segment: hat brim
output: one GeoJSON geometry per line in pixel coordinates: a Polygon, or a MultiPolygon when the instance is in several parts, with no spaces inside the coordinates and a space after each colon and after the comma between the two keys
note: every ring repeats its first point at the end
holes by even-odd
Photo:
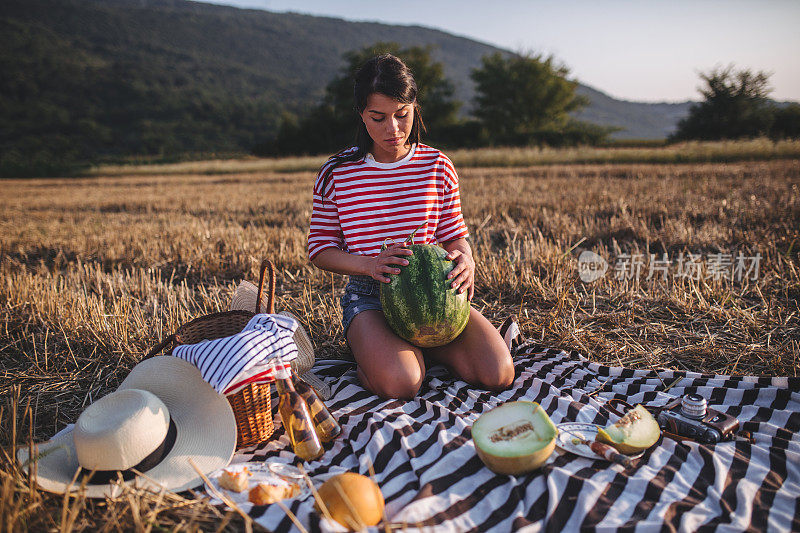
{"type": "MultiPolygon", "coordinates": [[[[236,441],[236,423],[232,409],[225,397],[217,393],[202,377],[199,370],[189,362],[170,356],[158,356],[137,364],[118,389],[141,389],[155,394],[167,407],[177,429],[176,441],[168,455],[156,466],[124,484],[157,491],[165,489],[177,492],[201,485],[202,479],[189,461],[190,458],[204,475],[228,465],[235,451],[236,441]]],[[[81,479],[77,480],[74,486],[70,485],[80,467],[75,450],[72,430],[34,447],[38,485],[44,490],[59,493],[78,489],[81,479]]],[[[116,483],[101,485],[86,484],[86,497],[116,497],[122,488],[116,483]]],[[[30,457],[27,449],[20,449],[17,456],[24,465],[30,457]]]]}
{"type": "Polygon", "coordinates": [[[293,339],[298,349],[298,356],[292,363],[292,368],[299,374],[303,374],[309,371],[313,366],[315,362],[315,354],[313,344],[310,337],[304,328],[299,318],[290,312],[286,311],[282,311],[277,314],[293,319],[297,323],[297,327],[294,332],[293,339]]]}

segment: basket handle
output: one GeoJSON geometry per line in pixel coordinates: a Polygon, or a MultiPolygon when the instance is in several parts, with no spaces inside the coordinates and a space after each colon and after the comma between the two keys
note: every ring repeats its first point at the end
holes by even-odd
{"type": "Polygon", "coordinates": [[[270,260],[264,259],[261,264],[255,311],[258,315],[261,311],[261,305],[266,271],[269,269],[269,295],[267,309],[267,314],[274,314],[275,305],[274,307],[276,280],[276,274],[274,265],[270,260]]]}
{"type": "Polygon", "coordinates": [[[159,353],[176,340],[176,334],[171,334],[163,340],[155,347],[151,350],[145,355],[145,359],[153,356],[159,353]]]}

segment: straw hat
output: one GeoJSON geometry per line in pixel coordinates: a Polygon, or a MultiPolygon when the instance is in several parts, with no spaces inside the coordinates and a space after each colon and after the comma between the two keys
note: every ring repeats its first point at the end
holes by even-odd
{"type": "MultiPolygon", "coordinates": [[[[122,491],[117,480],[121,474],[125,483],[157,491],[163,488],[177,492],[202,484],[201,477],[189,462],[190,457],[202,473],[206,474],[228,465],[236,447],[236,422],[228,401],[203,380],[198,369],[189,362],[170,356],[161,356],[144,360],[133,369],[117,390],[95,402],[85,409],[72,429],[34,448],[38,484],[44,490],[59,493],[77,489],[83,477],[95,471],[85,490],[88,497],[114,497],[122,491]],[[76,482],[72,483],[80,469],[76,482]]],[[[21,449],[16,456],[25,465],[28,459],[28,449],[21,449]]]]}

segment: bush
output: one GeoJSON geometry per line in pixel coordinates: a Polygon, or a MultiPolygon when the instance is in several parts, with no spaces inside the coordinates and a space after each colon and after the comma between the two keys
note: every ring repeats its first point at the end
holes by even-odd
{"type": "Polygon", "coordinates": [[[13,149],[0,154],[0,178],[23,178],[53,176],[73,176],[90,167],[89,163],[43,150],[31,153],[23,153],[13,149]]]}
{"type": "Polygon", "coordinates": [[[781,139],[791,138],[795,139],[800,138],[800,104],[796,103],[792,103],[775,109],[770,137],[776,140],[781,139]]]}
{"type": "Polygon", "coordinates": [[[715,69],[708,73],[700,74],[706,85],[700,91],[705,100],[690,107],[689,115],[678,123],[678,128],[670,140],[713,140],[755,138],[770,134],[774,113],[773,108],[766,96],[771,90],[768,84],[769,74],[762,72],[754,73],[747,69],[737,70],[732,66],[722,69],[715,69]]]}

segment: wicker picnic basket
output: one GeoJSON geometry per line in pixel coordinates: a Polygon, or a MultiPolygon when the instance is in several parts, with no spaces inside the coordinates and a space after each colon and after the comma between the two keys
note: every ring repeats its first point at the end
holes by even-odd
{"type": "MultiPolygon", "coordinates": [[[[323,400],[328,400],[331,396],[331,388],[311,371],[316,359],[315,351],[312,340],[303,326],[299,317],[286,309],[276,313],[292,319],[298,324],[293,336],[294,341],[298,350],[297,357],[291,361],[292,370],[302,379],[314,388],[323,400]]],[[[268,303],[263,296],[259,299],[258,286],[246,280],[242,280],[236,290],[230,303],[229,310],[236,310],[255,311],[257,302],[261,301],[261,307],[268,307],[268,303]]]]}
{"type": "MultiPolygon", "coordinates": [[[[220,312],[202,316],[182,325],[171,335],[167,337],[149,352],[146,357],[151,357],[163,351],[170,353],[175,346],[183,344],[193,344],[203,341],[234,335],[242,331],[253,316],[261,312],[261,300],[266,273],[269,269],[269,297],[266,313],[274,314],[275,286],[275,268],[271,261],[265,260],[261,263],[256,313],[240,310],[220,312]]],[[[227,396],[235,417],[237,426],[237,449],[265,441],[273,434],[274,428],[272,416],[270,384],[261,384],[251,383],[237,393],[227,396]]]]}

